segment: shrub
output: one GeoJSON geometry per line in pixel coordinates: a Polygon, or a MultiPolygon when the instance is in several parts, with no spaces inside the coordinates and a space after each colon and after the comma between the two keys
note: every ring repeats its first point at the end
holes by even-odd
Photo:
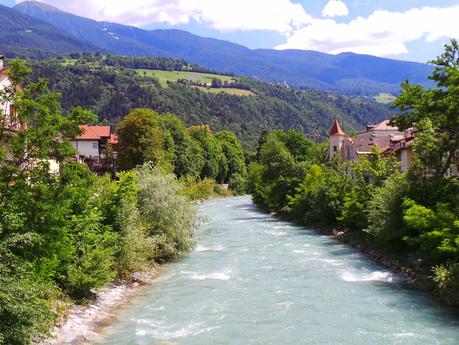
{"type": "Polygon", "coordinates": [[[177,194],[189,197],[192,200],[202,200],[210,198],[214,194],[215,186],[217,185],[214,179],[208,178],[200,179],[189,176],[181,179],[182,187],[177,194]]]}
{"type": "MultiPolygon", "coordinates": [[[[19,345],[28,344],[48,334],[48,329],[56,317],[51,310],[49,301],[54,294],[56,290],[53,284],[49,283],[44,283],[32,274],[32,266],[21,262],[21,259],[12,253],[11,248],[24,240],[20,238],[22,236],[16,236],[15,241],[0,241],[0,344],[11,345],[19,345]]],[[[2,232],[2,227],[0,223],[0,236],[2,232]]]]}
{"type": "Polygon", "coordinates": [[[190,202],[188,197],[179,195],[180,185],[176,183],[175,176],[171,174],[165,175],[157,168],[149,164],[145,164],[137,169],[138,179],[140,189],[138,205],[141,218],[144,222],[148,232],[148,236],[152,237],[155,242],[156,250],[155,255],[157,259],[164,259],[175,258],[182,254],[191,250],[194,244],[193,236],[196,223],[196,217],[195,208],[190,202]]]}
{"type": "Polygon", "coordinates": [[[436,291],[441,298],[448,304],[454,306],[459,306],[459,263],[452,263],[450,264],[437,266],[433,268],[434,275],[433,279],[436,286],[436,291]]]}
{"type": "Polygon", "coordinates": [[[144,270],[151,261],[155,259],[155,245],[153,239],[148,236],[148,231],[146,225],[141,219],[140,212],[137,206],[137,200],[130,200],[128,199],[123,202],[118,221],[120,226],[121,241],[119,248],[118,257],[116,263],[117,274],[119,278],[128,279],[131,273],[144,270]]]}
{"type": "Polygon", "coordinates": [[[405,175],[396,173],[387,179],[381,187],[375,189],[374,194],[368,205],[368,221],[369,225],[365,231],[374,236],[377,242],[382,245],[387,245],[392,244],[403,245],[403,237],[407,235],[407,230],[403,221],[402,204],[408,193],[409,185],[405,175]]]}
{"type": "Polygon", "coordinates": [[[229,186],[230,189],[238,193],[239,194],[243,194],[247,192],[247,176],[238,173],[234,173],[230,178],[228,182],[229,186]]]}
{"type": "Polygon", "coordinates": [[[100,211],[96,209],[91,209],[78,217],[74,217],[72,230],[69,235],[73,251],[69,257],[63,264],[60,276],[60,281],[63,289],[78,299],[88,297],[91,293],[91,289],[105,286],[114,276],[113,265],[114,267],[114,247],[117,237],[115,233],[111,232],[111,227],[102,225],[100,211]]]}

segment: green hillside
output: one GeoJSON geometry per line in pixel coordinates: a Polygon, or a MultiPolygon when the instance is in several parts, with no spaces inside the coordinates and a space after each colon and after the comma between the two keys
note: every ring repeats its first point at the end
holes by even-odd
{"type": "Polygon", "coordinates": [[[228,82],[233,82],[233,79],[231,77],[214,74],[202,73],[195,72],[175,71],[147,70],[149,69],[137,69],[136,72],[139,76],[145,76],[157,78],[160,82],[162,86],[167,86],[167,81],[176,82],[181,79],[183,79],[191,81],[195,81],[210,85],[212,83],[212,79],[216,78],[217,79],[225,80],[228,82]]]}
{"type": "MultiPolygon", "coordinates": [[[[120,61],[110,58],[88,56],[73,64],[66,60],[59,60],[31,62],[33,69],[32,79],[43,77],[48,78],[51,89],[61,92],[64,110],[68,111],[73,107],[79,105],[90,109],[99,116],[100,121],[115,123],[135,108],[151,108],[161,113],[174,112],[188,125],[209,124],[213,130],[231,130],[237,134],[247,148],[254,148],[261,133],[265,130],[276,128],[287,130],[294,128],[319,139],[327,138],[327,130],[334,119],[338,118],[348,131],[360,129],[369,123],[373,123],[391,117],[391,111],[385,106],[359,98],[352,98],[326,92],[295,89],[248,79],[221,75],[214,71],[213,76],[237,79],[238,84],[251,90],[253,97],[246,97],[222,92],[222,89],[213,89],[199,88],[185,83],[169,82],[164,88],[164,78],[178,75],[173,69],[192,68],[199,70],[199,66],[191,67],[181,60],[166,59],[126,58],[120,61]],[[143,67],[147,65],[170,69],[159,74],[163,81],[158,80],[158,71],[150,71],[144,75],[134,67],[143,67]],[[116,66],[107,66],[116,61],[116,66]]],[[[180,71],[179,75],[183,74],[194,75],[199,72],[180,71]]],[[[232,92],[243,92],[248,90],[231,89],[232,92]]]]}
{"type": "MultiPolygon", "coordinates": [[[[169,59],[169,64],[167,58],[136,58],[112,56],[113,55],[93,57],[87,53],[81,54],[77,53],[73,53],[68,56],[57,59],[62,66],[72,66],[87,67],[91,69],[96,69],[101,68],[114,71],[118,68],[135,73],[138,77],[149,78],[159,82],[163,88],[167,88],[170,82],[175,83],[179,82],[188,84],[204,92],[213,93],[223,93],[240,96],[254,96],[248,85],[241,84],[238,78],[208,70],[200,66],[192,65],[188,64],[184,61],[169,59]],[[218,87],[211,84],[217,80],[218,87]],[[74,58],[78,56],[83,58],[74,58]]],[[[148,81],[144,81],[143,85],[148,85],[148,81]]]]}

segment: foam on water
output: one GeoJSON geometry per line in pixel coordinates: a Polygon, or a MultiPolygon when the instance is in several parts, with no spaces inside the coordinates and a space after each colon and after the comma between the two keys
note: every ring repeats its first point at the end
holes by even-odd
{"type": "Polygon", "coordinates": [[[394,335],[397,337],[413,337],[416,335],[412,332],[402,332],[400,333],[395,333],[394,335]]]}
{"type": "Polygon", "coordinates": [[[230,272],[219,272],[204,274],[200,274],[196,272],[182,272],[182,273],[189,275],[191,280],[200,280],[198,281],[205,280],[221,280],[225,281],[230,279],[230,272]]]}
{"type": "Polygon", "coordinates": [[[328,264],[332,265],[333,266],[343,266],[343,262],[341,262],[335,259],[318,259],[318,261],[328,264]]]}
{"type": "Polygon", "coordinates": [[[266,234],[268,234],[274,236],[286,236],[287,234],[288,233],[284,231],[274,230],[267,230],[263,232],[266,234]]]}
{"type": "Polygon", "coordinates": [[[221,251],[225,248],[224,247],[220,245],[214,246],[209,246],[207,247],[203,245],[197,245],[195,249],[196,252],[208,252],[217,251],[221,251]]]}
{"type": "Polygon", "coordinates": [[[351,282],[366,282],[377,281],[389,283],[392,283],[394,280],[393,274],[389,272],[385,271],[376,271],[368,273],[358,273],[345,271],[341,276],[344,281],[351,282]]]}
{"type": "Polygon", "coordinates": [[[147,320],[143,319],[136,322],[141,325],[135,332],[136,336],[143,337],[148,336],[152,336],[158,339],[163,340],[169,340],[181,338],[198,335],[219,328],[219,326],[209,327],[205,327],[205,323],[203,322],[192,323],[188,325],[184,326],[177,326],[173,324],[168,324],[164,322],[160,322],[153,320],[147,320]]]}

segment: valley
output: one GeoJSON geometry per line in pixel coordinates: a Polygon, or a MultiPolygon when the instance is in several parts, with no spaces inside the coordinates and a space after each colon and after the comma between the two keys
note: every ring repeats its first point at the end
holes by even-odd
{"type": "Polygon", "coordinates": [[[459,330],[459,45],[456,23],[459,5],[443,6],[431,0],[417,1],[418,7],[399,1],[373,2],[342,0],[210,1],[0,0],[0,345],[256,344],[391,345],[458,344],[459,330]]]}

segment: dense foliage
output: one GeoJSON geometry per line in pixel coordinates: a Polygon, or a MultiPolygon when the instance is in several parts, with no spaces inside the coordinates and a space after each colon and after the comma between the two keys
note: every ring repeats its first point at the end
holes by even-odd
{"type": "Polygon", "coordinates": [[[240,143],[234,133],[226,131],[217,132],[215,136],[208,125],[186,127],[182,121],[172,114],[160,115],[153,110],[145,109],[135,109],[123,119],[118,126],[119,142],[117,146],[119,153],[119,165],[121,169],[128,170],[144,163],[149,162],[165,170],[175,174],[179,178],[185,178],[189,177],[195,180],[213,179],[223,184],[229,184],[232,189],[240,193],[245,192],[247,173],[244,152],[240,143]]]}
{"type": "Polygon", "coordinates": [[[311,133],[319,139],[324,138],[330,122],[338,117],[348,130],[356,129],[371,123],[375,123],[391,116],[392,112],[381,105],[358,98],[351,98],[323,92],[290,88],[244,79],[237,83],[252,90],[257,96],[240,96],[223,93],[209,93],[187,84],[170,82],[164,89],[156,78],[137,74],[135,70],[124,66],[144,66],[148,64],[166,69],[173,68],[173,64],[183,65],[183,61],[151,58],[129,58],[107,57],[83,54],[76,64],[65,64],[64,60],[39,61],[32,64],[34,70],[29,80],[36,80],[42,77],[48,78],[50,90],[61,92],[64,111],[68,111],[77,105],[84,107],[99,115],[99,121],[117,122],[126,114],[137,108],[149,108],[161,113],[174,113],[188,125],[209,124],[214,131],[229,130],[235,133],[242,141],[245,147],[254,148],[258,137],[264,130],[275,128],[288,130],[293,128],[306,133],[311,133]],[[115,67],[107,65],[107,59],[112,60],[115,67]]]}
{"type": "MultiPolygon", "coordinates": [[[[131,165],[131,169],[117,174],[117,178],[94,175],[87,166],[73,162],[74,151],[68,140],[80,134],[78,124],[93,120],[95,116],[77,107],[66,116],[62,115],[58,95],[49,90],[45,80],[29,84],[22,91],[18,86],[23,80],[28,70],[21,61],[14,61],[9,72],[13,85],[0,92],[0,102],[11,102],[17,111],[20,122],[27,125],[26,129],[18,131],[7,130],[5,117],[0,118],[0,345],[30,344],[46,334],[50,326],[70,301],[92,298],[95,289],[105,286],[114,279],[130,279],[133,272],[147,269],[157,262],[175,258],[190,250],[193,245],[193,234],[196,223],[195,209],[190,198],[211,196],[203,193],[202,184],[210,184],[207,180],[200,181],[200,171],[196,171],[196,177],[186,177],[184,172],[182,184],[168,169],[175,163],[175,153],[182,160],[181,150],[188,140],[194,144],[183,123],[170,114],[162,117],[152,112],[139,110],[126,119],[126,123],[138,116],[147,133],[162,136],[157,147],[147,147],[149,152],[131,165]],[[155,159],[155,148],[171,159],[163,168],[155,159]],[[51,160],[59,161],[59,171],[50,171],[51,160]]],[[[216,142],[222,159],[226,159],[221,149],[222,145],[240,147],[229,134],[216,142]]],[[[212,194],[221,193],[212,179],[212,194]]],[[[242,155],[238,153],[228,153],[229,160],[242,155]]],[[[126,141],[128,137],[131,143],[143,143],[126,136],[120,136],[126,141]]],[[[144,140],[154,140],[145,135],[144,140]]]]}
{"type": "Polygon", "coordinates": [[[275,131],[264,134],[259,143],[257,161],[249,166],[249,187],[255,202],[268,211],[273,211],[304,224],[337,226],[365,238],[370,247],[396,254],[402,261],[413,267],[417,267],[427,278],[433,274],[432,287],[448,304],[459,306],[459,202],[459,181],[457,176],[447,176],[453,164],[457,165],[457,153],[459,149],[459,96],[457,79],[459,75],[459,44],[453,40],[443,55],[433,62],[436,66],[431,77],[437,84],[437,89],[425,89],[418,85],[404,84],[401,95],[395,103],[404,113],[392,121],[404,129],[415,124],[416,137],[413,145],[414,157],[408,172],[400,174],[395,156],[381,155],[375,147],[371,154],[355,162],[341,162],[339,154],[327,158],[323,146],[314,144],[295,131],[286,133],[275,131]]]}

